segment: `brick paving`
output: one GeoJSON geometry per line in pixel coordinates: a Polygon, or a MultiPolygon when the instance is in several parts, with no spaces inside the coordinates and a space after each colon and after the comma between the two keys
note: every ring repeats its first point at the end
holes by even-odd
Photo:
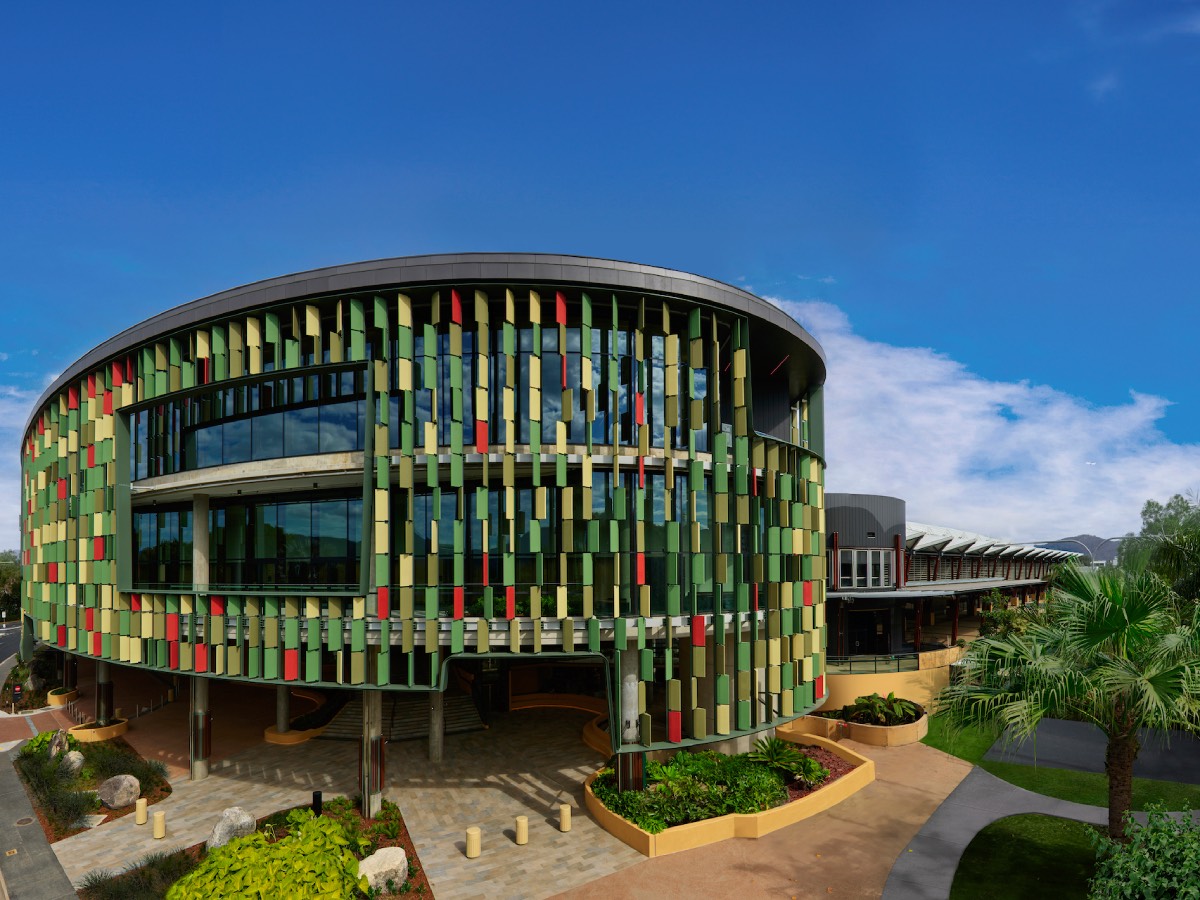
{"type": "Polygon", "coordinates": [[[581,731],[591,714],[554,710],[529,710],[496,716],[488,732],[446,736],[444,762],[436,767],[428,762],[426,742],[418,741],[390,745],[388,759],[388,797],[399,804],[437,900],[466,900],[470,898],[543,898],[643,862],[645,858],[600,828],[584,809],[582,783],[604,760],[581,741],[581,731]],[[465,829],[475,825],[482,829],[482,854],[475,860],[465,858],[465,829]],[[512,838],[517,815],[529,818],[529,844],[519,847],[512,838]],[[572,831],[562,834],[558,827],[558,805],[565,802],[572,805],[572,831]]]}
{"type": "Polygon", "coordinates": [[[148,853],[187,847],[206,840],[221,811],[230,806],[241,806],[258,819],[278,810],[310,802],[313,790],[322,790],[327,797],[356,791],[357,747],[351,743],[311,742],[294,747],[262,744],[213,764],[209,779],[192,783],[184,773],[171,778],[173,794],[149,809],[151,821],[142,826],[135,825],[131,814],[51,845],[68,876],[75,884],[92,869],[118,870],[148,853]],[[152,836],[152,815],[159,811],[166,812],[167,838],[155,841],[152,836]]]}

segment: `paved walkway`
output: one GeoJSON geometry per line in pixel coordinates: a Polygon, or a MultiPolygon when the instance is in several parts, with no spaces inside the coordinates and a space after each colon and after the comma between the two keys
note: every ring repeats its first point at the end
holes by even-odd
{"type": "Polygon", "coordinates": [[[823,898],[827,897],[880,898],[893,862],[934,811],[971,771],[971,764],[922,744],[889,748],[871,747],[845,740],[841,744],[875,760],[877,781],[831,810],[758,839],[733,839],[694,850],[643,861],[617,874],[562,893],[563,900],[598,900],[616,897],[627,898],[757,897],[823,898]]]}
{"type": "Polygon", "coordinates": [[[464,900],[468,898],[542,898],[644,862],[642,856],[600,828],[584,809],[582,783],[604,760],[581,741],[580,734],[590,714],[556,710],[530,710],[497,715],[487,732],[446,736],[444,762],[436,767],[428,762],[426,741],[391,743],[388,755],[388,795],[399,805],[437,900],[464,900]],[[465,858],[465,828],[478,825],[482,830],[482,855],[473,861],[465,858]],[[518,847],[513,839],[516,815],[529,817],[529,844],[518,847]],[[572,831],[559,832],[558,804],[572,805],[572,831]]]}
{"type": "Polygon", "coordinates": [[[980,830],[995,821],[1015,814],[1038,813],[1100,825],[1107,824],[1107,810],[1032,793],[1002,780],[980,768],[975,768],[940,806],[896,860],[883,892],[884,900],[943,900],[949,895],[955,873],[965,849],[980,830]]]}

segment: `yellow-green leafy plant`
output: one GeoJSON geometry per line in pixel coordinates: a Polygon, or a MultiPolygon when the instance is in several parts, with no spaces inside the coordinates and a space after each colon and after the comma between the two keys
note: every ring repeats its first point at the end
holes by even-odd
{"type": "Polygon", "coordinates": [[[170,900],[201,900],[205,898],[277,897],[299,898],[316,897],[349,897],[368,890],[367,878],[358,874],[358,861],[343,827],[333,819],[313,816],[311,810],[297,809],[287,814],[288,835],[272,844],[261,831],[236,839],[208,854],[200,866],[172,886],[165,895],[170,900]]]}

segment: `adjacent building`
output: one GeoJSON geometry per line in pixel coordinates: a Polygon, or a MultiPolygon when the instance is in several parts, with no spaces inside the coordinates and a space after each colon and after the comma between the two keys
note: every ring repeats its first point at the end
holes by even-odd
{"type": "Polygon", "coordinates": [[[959,642],[977,635],[980,610],[991,605],[1020,605],[1043,602],[1054,566],[1080,554],[1011,542],[965,531],[907,521],[905,500],[882,495],[831,493],[826,495],[826,516],[829,550],[827,588],[829,625],[827,650],[831,680],[830,705],[841,705],[864,693],[895,691],[926,703],[949,681],[947,666],[957,659],[959,642]]]}

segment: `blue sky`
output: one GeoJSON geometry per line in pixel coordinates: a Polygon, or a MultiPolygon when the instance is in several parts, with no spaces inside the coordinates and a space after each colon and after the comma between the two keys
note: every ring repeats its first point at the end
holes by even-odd
{"type": "Polygon", "coordinates": [[[29,408],[48,380],[95,343],[161,309],[247,281],[332,263],[433,251],[536,250],[616,257],[686,269],[742,285],[789,307],[822,339],[830,356],[829,488],[906,495],[911,518],[1026,540],[1087,530],[1107,536],[1135,528],[1143,500],[1200,487],[1200,390],[1192,351],[1200,326],[1198,297],[1200,4],[1180,2],[828,4],[285,3],[6,6],[0,31],[0,281],[0,441],[14,450],[0,460],[0,546],[16,545],[16,444],[29,408]]]}

